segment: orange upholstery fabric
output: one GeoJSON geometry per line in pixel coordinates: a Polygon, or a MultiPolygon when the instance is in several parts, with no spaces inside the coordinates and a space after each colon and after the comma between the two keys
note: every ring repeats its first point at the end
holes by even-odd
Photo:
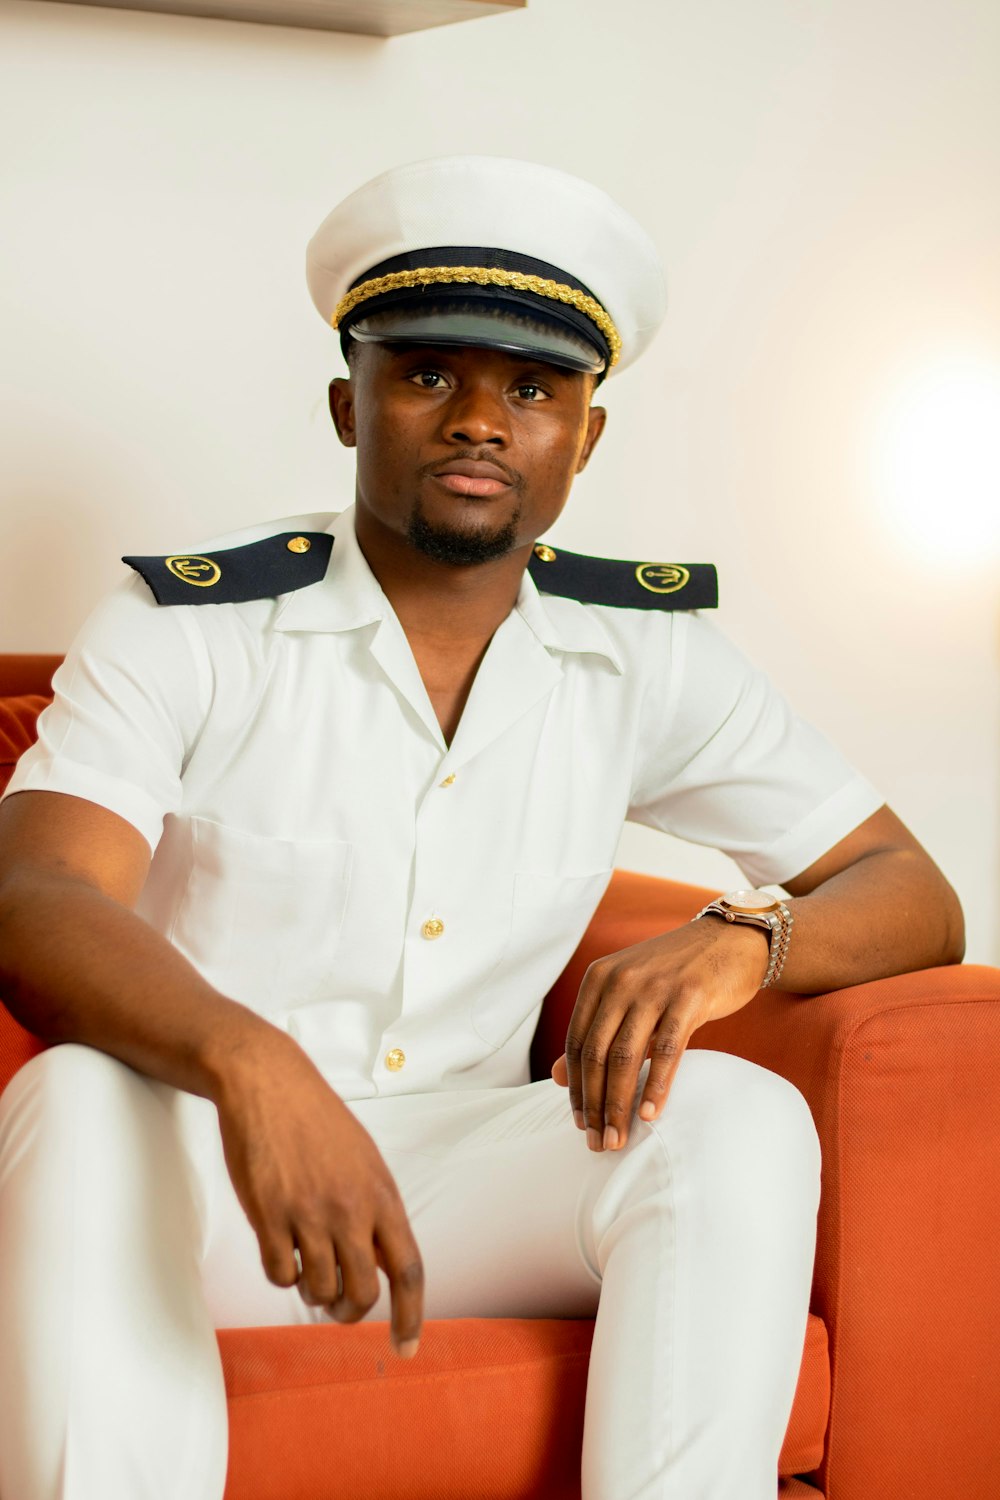
{"type": "MultiPolygon", "coordinates": [[[[0,656],[0,694],[8,684],[24,691],[0,697],[0,793],[6,787],[18,758],[34,740],[36,718],[50,698],[50,678],[61,658],[45,657],[12,658],[0,656]]],[[[42,1044],[16,1023],[6,1010],[0,1007],[0,1089],[25,1061],[42,1049],[42,1044]]]]}
{"type": "MultiPolygon", "coordinates": [[[[992,1186],[1000,1153],[1000,971],[972,966],[928,971],[808,999],[766,991],[736,1015],[702,1028],[690,1043],[740,1054],[791,1079],[812,1107],[823,1149],[823,1186],[813,1301],[797,1392],[780,1461],[779,1500],[866,1500],[878,1494],[918,1500],[994,1500],[1000,1468],[1000,1364],[992,1348],[993,1309],[1000,1289],[1000,1216],[992,1186]]],[[[385,1323],[309,1328],[225,1330],[219,1336],[229,1396],[231,1451],[226,1500],[351,1500],[375,1492],[385,1500],[577,1500],[586,1371],[593,1326],[590,1320],[464,1319],[429,1322],[413,1365],[392,1357],[385,1323]]],[[[583,970],[593,959],[690,919],[709,894],[701,889],[618,870],[580,947],[546,1001],[532,1051],[532,1077],[546,1077],[563,1044],[583,970]]],[[[44,695],[57,658],[0,658],[0,694],[44,695]]],[[[0,1007],[0,1087],[40,1045],[0,1007]]],[[[25,732],[35,708],[21,704],[11,734],[25,732]]]]}
{"type": "Polygon", "coordinates": [[[17,760],[35,739],[35,726],[38,715],[49,699],[40,695],[26,695],[16,697],[0,698],[0,792],[6,786],[17,760]]]}
{"type": "Polygon", "coordinates": [[[47,698],[51,696],[51,682],[53,674],[64,658],[60,655],[50,654],[0,654],[0,697],[11,697],[29,694],[40,695],[47,698]]]}
{"type": "MultiPolygon", "coordinates": [[[[593,1324],[591,1320],[456,1319],[427,1322],[417,1362],[409,1365],[390,1354],[385,1323],[323,1328],[224,1330],[219,1335],[229,1396],[231,1455],[226,1500],[347,1500],[367,1493],[373,1469],[399,1475],[383,1492],[410,1500],[526,1500],[579,1500],[579,1471],[586,1379],[593,1324]]],[[[829,1393],[827,1334],[820,1318],[810,1317],[797,1397],[781,1457],[782,1473],[809,1472],[822,1457],[829,1393]]]]}

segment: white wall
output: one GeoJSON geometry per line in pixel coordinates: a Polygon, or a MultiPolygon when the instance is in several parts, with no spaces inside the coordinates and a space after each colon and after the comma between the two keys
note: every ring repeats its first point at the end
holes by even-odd
{"type": "MultiPolygon", "coordinates": [[[[171,550],[254,519],[350,503],[353,471],[326,418],[325,383],[341,369],[336,340],[311,309],[303,279],[303,246],[322,217],[345,192],[394,162],[457,149],[530,156],[594,178],[648,225],[667,263],[672,309],[655,349],[607,387],[610,429],[551,537],[578,551],[718,562],[724,601],[718,620],[875,781],[955,882],[967,908],[970,960],[1000,962],[998,618],[999,496],[962,531],[962,511],[983,476],[1000,424],[990,415],[1000,351],[1000,88],[1000,9],[995,0],[698,0],[529,0],[528,10],[386,41],[24,0],[0,4],[0,193],[5,206],[0,249],[4,487],[0,507],[0,650],[62,650],[91,603],[121,575],[120,553],[171,550]],[[904,440],[925,493],[900,492],[907,524],[894,523],[884,450],[892,396],[910,376],[938,384],[959,360],[981,361],[956,414],[932,399],[904,440]],[[936,468],[920,446],[943,412],[945,455],[936,468]]],[[[724,857],[628,828],[618,862],[719,886],[735,876],[724,857]]]]}

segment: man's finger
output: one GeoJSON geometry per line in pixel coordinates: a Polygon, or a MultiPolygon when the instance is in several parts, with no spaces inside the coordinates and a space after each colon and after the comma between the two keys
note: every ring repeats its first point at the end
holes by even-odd
{"type": "Polygon", "coordinates": [[[605,1149],[620,1149],[626,1141],[638,1084],[639,1073],[645,1058],[652,1024],[658,1017],[633,1006],[626,1013],[608,1049],[606,1090],[604,1108],[603,1144],[605,1149]]]}
{"type": "Polygon", "coordinates": [[[263,1269],[268,1280],[274,1285],[285,1288],[293,1287],[299,1279],[301,1268],[290,1229],[272,1224],[261,1223],[253,1226],[257,1235],[263,1269]]]}
{"type": "Polygon", "coordinates": [[[675,1007],[671,1007],[663,1016],[648,1046],[651,1061],[638,1110],[639,1117],[644,1120],[658,1118],[662,1112],[678,1065],[690,1035],[690,1030],[675,1007]]]}
{"type": "Polygon", "coordinates": [[[424,1270],[419,1251],[401,1207],[398,1216],[388,1215],[376,1235],[382,1264],[390,1284],[391,1306],[391,1337],[396,1350],[403,1358],[411,1358],[416,1352],[422,1329],[424,1293],[424,1270]]]}
{"type": "Polygon", "coordinates": [[[339,1294],[330,1300],[329,1311],[338,1322],[352,1323],[361,1320],[377,1302],[380,1290],[372,1241],[352,1240],[345,1237],[337,1240],[335,1248],[338,1265],[339,1294]]]}
{"type": "Polygon", "coordinates": [[[626,1006],[620,1001],[616,1001],[613,991],[606,989],[602,995],[600,1007],[581,1050],[581,1060],[583,1111],[587,1132],[587,1143],[590,1150],[603,1150],[605,1123],[605,1107],[609,1062],[613,1042],[621,1024],[626,1006]]]}
{"type": "Polygon", "coordinates": [[[295,1234],[302,1265],[302,1273],[298,1283],[299,1294],[308,1306],[321,1306],[333,1303],[338,1296],[338,1275],[333,1245],[324,1230],[300,1228],[295,1234]]]}
{"type": "Polygon", "coordinates": [[[584,1094],[582,1056],[593,1018],[598,1011],[605,975],[599,960],[590,965],[584,975],[567,1031],[565,1057],[570,1107],[578,1128],[585,1129],[587,1124],[584,1111],[584,1094]]]}

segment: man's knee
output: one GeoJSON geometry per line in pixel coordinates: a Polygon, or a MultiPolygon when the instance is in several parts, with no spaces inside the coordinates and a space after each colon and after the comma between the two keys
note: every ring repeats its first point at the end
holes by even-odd
{"type": "Polygon", "coordinates": [[[13,1076],[0,1098],[0,1119],[27,1105],[46,1110],[73,1111],[103,1095],[110,1101],[133,1092],[133,1081],[140,1077],[118,1060],[95,1048],[77,1043],[65,1043],[49,1047],[30,1060],[13,1076]]]}
{"type": "Polygon", "coordinates": [[[109,1054],[83,1044],[67,1043],[50,1047],[29,1061],[15,1074],[0,1098],[0,1157],[9,1167],[35,1148],[57,1147],[62,1153],[69,1146],[78,1164],[113,1160],[122,1150],[133,1151],[143,1139],[160,1142],[173,1137],[170,1113],[162,1088],[109,1054]]]}
{"type": "MultiPolygon", "coordinates": [[[[688,1050],[681,1061],[672,1088],[678,1110],[690,1114],[699,1149],[730,1166],[736,1175],[749,1174],[751,1181],[759,1181],[760,1168],[767,1165],[786,1175],[795,1174],[802,1183],[814,1184],[818,1195],[821,1160],[821,1145],[809,1105],[800,1091],[783,1076],[738,1056],[701,1048],[688,1050]]],[[[669,1098],[667,1107],[652,1125],[670,1147],[672,1127],[669,1098]]]]}

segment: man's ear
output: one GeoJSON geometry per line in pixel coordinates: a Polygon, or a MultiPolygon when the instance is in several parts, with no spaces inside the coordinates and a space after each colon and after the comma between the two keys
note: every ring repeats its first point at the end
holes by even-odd
{"type": "Polygon", "coordinates": [[[588,429],[576,470],[577,474],[584,469],[604,429],[607,417],[607,410],[602,407],[589,407],[588,412],[588,429]]]}
{"type": "Polygon", "coordinates": [[[346,447],[356,446],[356,434],[354,418],[354,394],[350,378],[336,377],[329,383],[329,404],[331,416],[340,441],[346,447]]]}

